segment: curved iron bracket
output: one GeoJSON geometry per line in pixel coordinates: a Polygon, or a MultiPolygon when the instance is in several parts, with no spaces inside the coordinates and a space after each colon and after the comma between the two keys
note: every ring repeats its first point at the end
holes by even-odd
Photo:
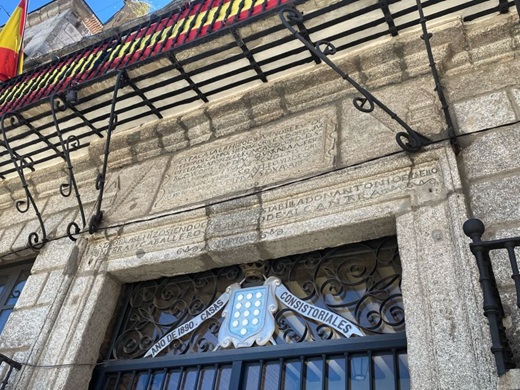
{"type": "Polygon", "coordinates": [[[298,39],[305,45],[312,54],[320,59],[325,63],[356,89],[362,96],[354,97],[353,104],[356,109],[365,113],[369,113],[374,110],[376,105],[386,113],[400,125],[405,131],[398,132],[396,135],[396,140],[399,146],[404,150],[408,152],[418,152],[425,146],[429,144],[431,140],[415,131],[394,112],[385,105],[338,67],[327,56],[335,54],[337,50],[333,44],[324,40],[320,40],[313,45],[310,41],[305,39],[293,26],[293,24],[302,25],[303,21],[303,16],[297,9],[285,7],[279,11],[279,17],[286,28],[298,39]]]}
{"type": "MultiPolygon", "coordinates": [[[[80,141],[78,137],[74,135],[69,135],[65,141],[59,125],[56,113],[58,111],[65,111],[69,106],[69,104],[64,96],[60,94],[53,94],[50,100],[52,115],[61,146],[63,155],[67,164],[68,176],[68,182],[60,184],[60,192],[63,197],[69,197],[73,189],[77,201],[81,217],[82,225],[84,229],[86,225],[85,213],[74,174],[70,156],[70,152],[76,150],[80,147],[80,141]]],[[[74,220],[67,225],[67,235],[72,241],[76,241],[75,235],[79,234],[81,230],[78,224],[74,220]]]]}
{"type": "Polygon", "coordinates": [[[41,238],[37,232],[32,232],[29,234],[28,241],[29,246],[35,249],[41,249],[48,240],[42,216],[30,191],[24,173],[24,169],[28,168],[34,170],[33,166],[34,164],[33,160],[29,157],[19,155],[16,151],[11,148],[7,137],[6,122],[9,121],[10,128],[15,128],[26,123],[22,115],[17,112],[9,112],[3,114],[0,120],[0,129],[2,133],[3,141],[3,145],[7,150],[9,152],[10,158],[20,179],[25,195],[25,200],[20,200],[16,201],[15,206],[20,213],[26,213],[32,205],[40,225],[42,237],[41,238]]]}
{"type": "Polygon", "coordinates": [[[96,179],[96,189],[98,192],[97,205],[95,214],[91,217],[89,225],[89,233],[92,234],[98,231],[100,225],[103,217],[103,211],[101,210],[104,192],[107,168],[109,154],[110,152],[110,146],[111,136],[113,131],[117,125],[117,116],[115,112],[118,90],[127,85],[127,79],[125,71],[123,70],[118,72],[114,89],[111,106],[108,129],[107,130],[107,136],[105,141],[103,165],[102,170],[98,175],[96,179]]]}
{"type": "Polygon", "coordinates": [[[443,112],[446,121],[448,134],[453,151],[456,155],[460,154],[461,149],[456,135],[454,125],[449,110],[449,106],[445,97],[444,91],[434,58],[430,42],[433,35],[427,31],[426,19],[423,10],[421,0],[416,0],[418,10],[420,17],[420,21],[423,33],[421,37],[424,40],[429,60],[429,64],[435,84],[435,90],[437,93],[443,112]]]}

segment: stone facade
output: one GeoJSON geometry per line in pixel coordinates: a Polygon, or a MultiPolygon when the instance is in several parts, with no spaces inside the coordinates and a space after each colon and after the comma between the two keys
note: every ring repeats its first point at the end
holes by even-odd
{"type": "Polygon", "coordinates": [[[90,8],[87,3],[81,0],[56,0],[32,12],[28,16],[26,29],[24,39],[25,45],[24,50],[26,57],[26,66],[31,66],[38,63],[37,58],[41,57],[70,45],[78,43],[85,37],[99,33],[102,29],[102,25],[97,17],[90,8]]]}
{"type": "MultiPolygon", "coordinates": [[[[54,166],[29,176],[52,240],[38,254],[25,246],[28,234],[39,227],[30,214],[19,214],[12,205],[22,194],[16,179],[7,182],[0,194],[2,228],[0,246],[4,265],[35,256],[31,275],[0,338],[0,351],[18,361],[30,363],[13,377],[13,388],[86,389],[116,305],[122,284],[272,258],[396,234],[403,266],[402,287],[406,312],[406,329],[411,380],[413,389],[520,389],[519,368],[497,377],[488,326],[482,312],[482,297],[476,265],[461,225],[470,216],[481,218],[487,226],[486,239],[520,235],[520,160],[517,152],[520,141],[520,42],[518,14],[509,13],[466,24],[459,19],[445,21],[432,27],[434,49],[463,152],[455,156],[444,130],[445,124],[417,29],[335,61],[361,81],[408,122],[436,142],[415,155],[402,152],[395,142],[396,125],[381,112],[363,114],[352,108],[353,91],[324,65],[203,108],[114,134],[104,206],[103,230],[93,235],[83,234],[75,243],[63,237],[65,224],[78,217],[73,199],[62,198],[56,190],[65,177],[64,166],[54,166]]],[[[497,256],[493,259],[507,317],[505,323],[516,361],[520,365],[520,318],[506,257],[497,256]]],[[[91,143],[87,156],[75,162],[82,198],[89,215],[93,212],[97,194],[92,183],[100,167],[104,139],[91,143]]]]}

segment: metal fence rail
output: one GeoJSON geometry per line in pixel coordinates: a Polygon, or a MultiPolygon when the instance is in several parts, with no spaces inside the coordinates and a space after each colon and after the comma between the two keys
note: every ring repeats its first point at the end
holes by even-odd
{"type": "Polygon", "coordinates": [[[463,228],[465,234],[473,240],[470,246],[471,252],[475,255],[480,275],[480,279],[484,302],[483,301],[484,314],[488,319],[490,328],[492,345],[491,350],[495,356],[498,374],[502,375],[508,370],[516,367],[514,362],[512,353],[502,320],[504,317],[504,312],[497,285],[491,261],[489,255],[490,251],[504,249],[508,251],[509,258],[512,270],[512,279],[514,280],[517,294],[517,305],[520,309],[520,276],[516,257],[514,249],[520,246],[520,237],[509,238],[489,241],[482,241],[481,238],[485,230],[484,224],[478,219],[469,219],[464,223],[463,228]]]}

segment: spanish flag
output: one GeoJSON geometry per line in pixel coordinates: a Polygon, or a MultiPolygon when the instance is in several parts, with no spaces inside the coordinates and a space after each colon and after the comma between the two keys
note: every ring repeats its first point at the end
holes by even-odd
{"type": "Polygon", "coordinates": [[[3,28],[0,32],[0,81],[5,81],[21,73],[23,65],[23,52],[22,47],[23,37],[27,13],[27,4],[28,0],[21,0],[20,2],[3,28]]]}

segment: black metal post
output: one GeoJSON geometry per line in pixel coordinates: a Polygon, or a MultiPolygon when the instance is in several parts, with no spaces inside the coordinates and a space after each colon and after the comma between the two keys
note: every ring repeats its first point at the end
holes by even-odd
{"type": "Polygon", "coordinates": [[[0,364],[4,362],[10,366],[8,371],[1,383],[1,385],[0,390],[4,390],[8,384],[8,382],[12,373],[13,369],[20,370],[22,367],[21,363],[11,359],[3,354],[0,354],[0,364]]]}
{"type": "MultiPolygon", "coordinates": [[[[80,145],[80,141],[75,135],[71,135],[64,141],[62,132],[61,132],[58,119],[57,120],[56,110],[65,111],[68,106],[67,100],[61,95],[54,94],[50,100],[52,114],[56,130],[67,166],[68,174],[68,182],[60,185],[60,192],[63,197],[69,197],[73,189],[77,201],[82,223],[82,227],[85,228],[86,222],[84,210],[74,174],[69,151],[78,149],[80,145]]],[[[73,241],[77,241],[73,234],[79,234],[81,230],[78,224],[74,220],[67,225],[67,236],[73,241]]]]}
{"type": "Polygon", "coordinates": [[[354,80],[350,76],[335,65],[327,56],[336,54],[336,47],[331,43],[324,40],[319,41],[314,45],[308,40],[303,37],[292,25],[303,26],[303,16],[297,9],[284,7],[279,12],[280,19],[286,28],[299,40],[307,47],[312,54],[324,62],[357,90],[362,96],[353,99],[354,107],[360,111],[365,113],[369,113],[373,111],[376,105],[380,108],[400,125],[406,131],[396,133],[396,140],[399,146],[404,150],[410,152],[417,152],[430,143],[429,139],[414,130],[395,113],[354,80]]]}
{"type": "Polygon", "coordinates": [[[423,35],[420,37],[424,40],[429,60],[429,64],[435,83],[435,90],[441,103],[442,108],[447,126],[447,130],[454,153],[458,155],[461,149],[456,135],[453,122],[449,110],[449,106],[445,97],[444,91],[436,65],[434,58],[430,40],[432,38],[432,34],[427,31],[426,19],[423,10],[421,0],[416,0],[418,11],[420,15],[420,22],[422,27],[423,35]]]}
{"type": "Polygon", "coordinates": [[[107,136],[105,141],[104,156],[102,171],[98,175],[96,179],[96,190],[98,190],[98,194],[96,212],[92,217],[89,224],[89,233],[92,234],[98,230],[103,217],[103,211],[101,210],[104,192],[108,161],[108,157],[110,152],[110,147],[111,135],[117,124],[117,116],[115,111],[117,100],[117,96],[119,89],[124,87],[125,77],[125,70],[118,72],[114,89],[111,106],[108,129],[107,130],[107,136]]]}
{"type": "Polygon", "coordinates": [[[39,222],[42,234],[41,240],[37,232],[32,232],[29,234],[28,241],[29,246],[35,249],[41,249],[47,241],[47,236],[43,220],[35,201],[29,189],[24,173],[25,168],[33,169],[33,160],[29,157],[20,156],[19,154],[10,147],[7,136],[6,120],[9,120],[11,128],[16,127],[23,123],[21,116],[16,112],[10,112],[2,115],[0,122],[0,127],[3,139],[3,145],[9,153],[11,161],[14,165],[21,182],[25,195],[26,199],[16,201],[15,206],[20,213],[26,213],[32,205],[39,222]]]}
{"type": "Polygon", "coordinates": [[[512,359],[512,354],[502,321],[504,314],[491,264],[485,242],[482,242],[481,237],[485,230],[484,224],[479,219],[469,219],[464,223],[463,228],[465,234],[472,239],[473,243],[470,246],[472,253],[475,255],[480,276],[480,282],[483,293],[483,301],[484,314],[488,319],[490,329],[492,345],[491,350],[495,357],[498,375],[503,375],[508,369],[516,367],[512,359]]]}

